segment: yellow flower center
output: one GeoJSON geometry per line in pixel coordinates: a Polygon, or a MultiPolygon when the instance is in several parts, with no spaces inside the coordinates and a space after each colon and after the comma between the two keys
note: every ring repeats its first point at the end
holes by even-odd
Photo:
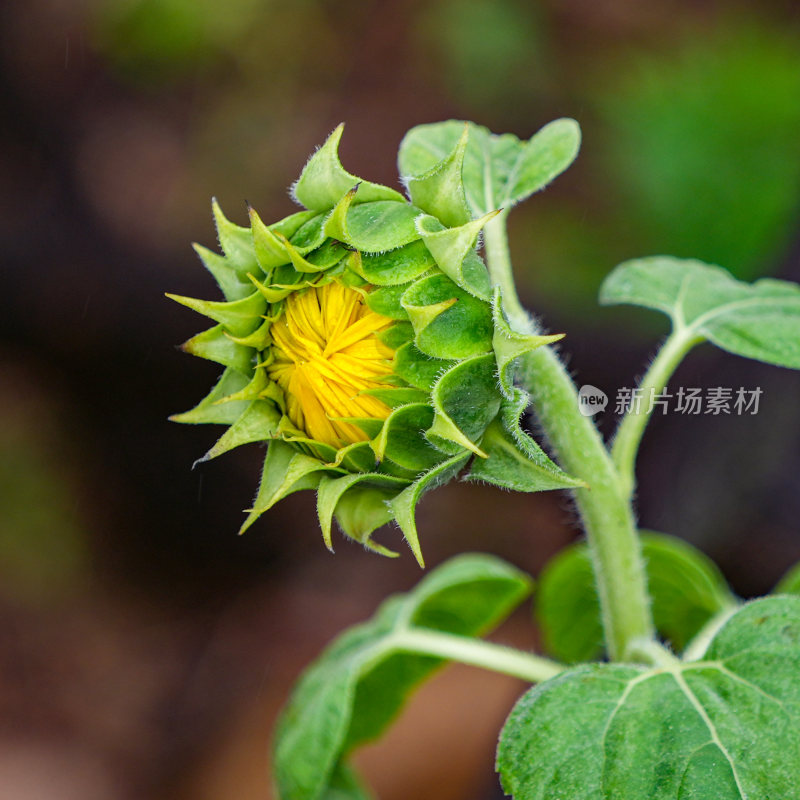
{"type": "Polygon", "coordinates": [[[384,385],[383,379],[392,373],[393,350],[383,343],[376,334],[392,325],[392,320],[369,310],[360,293],[335,281],[323,286],[293,293],[286,299],[284,314],[271,327],[275,359],[267,368],[270,376],[285,392],[288,416],[294,425],[315,440],[339,447],[369,438],[360,428],[344,419],[349,418],[385,419],[391,411],[383,402],[361,392],[384,385]]]}

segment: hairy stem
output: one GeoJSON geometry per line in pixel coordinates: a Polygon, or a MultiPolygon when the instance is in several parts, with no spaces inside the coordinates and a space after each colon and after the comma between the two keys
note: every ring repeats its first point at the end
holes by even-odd
{"type": "MultiPolygon", "coordinates": [[[[573,382],[552,348],[541,347],[521,358],[520,377],[525,388],[531,393],[538,418],[564,469],[585,482],[587,487],[573,491],[586,533],[593,564],[609,657],[615,660],[628,659],[630,643],[655,639],[646,578],[634,516],[628,497],[621,489],[613,462],[593,422],[580,413],[578,396],[573,382]]],[[[485,228],[485,251],[492,281],[502,287],[504,306],[511,325],[524,333],[531,331],[535,324],[521,306],[514,287],[504,225],[500,215],[485,228]]]]}
{"type": "Polygon", "coordinates": [[[615,436],[612,451],[612,456],[618,472],[621,491],[626,496],[631,497],[635,488],[635,463],[641,439],[648,421],[655,407],[654,399],[664,391],[670,378],[681,361],[690,349],[702,340],[683,329],[676,329],[667,339],[640,383],[637,394],[622,420],[615,436]]]}
{"type": "Polygon", "coordinates": [[[593,563],[609,655],[616,660],[628,658],[628,647],[632,641],[655,638],[640,544],[630,503],[621,491],[613,464],[593,422],[580,413],[575,387],[555,353],[550,348],[542,347],[525,356],[520,371],[523,384],[531,393],[536,413],[564,469],[587,483],[588,488],[575,490],[574,495],[585,529],[593,563]]]}
{"type": "Polygon", "coordinates": [[[628,646],[628,658],[636,663],[640,663],[659,668],[676,668],[680,663],[679,658],[659,643],[652,639],[632,640],[628,646]]]}
{"type": "Polygon", "coordinates": [[[396,648],[400,650],[431,655],[513,676],[533,683],[545,681],[562,671],[566,668],[557,662],[522,651],[482,640],[417,628],[410,628],[399,632],[394,636],[396,648]]]}
{"type": "Polygon", "coordinates": [[[526,330],[530,327],[528,314],[520,302],[510,266],[511,262],[506,231],[506,225],[509,209],[503,209],[498,215],[488,222],[484,228],[483,235],[484,250],[493,283],[501,287],[504,309],[513,327],[514,321],[521,324],[521,328],[526,330]],[[507,269],[502,265],[510,265],[507,269]]]}

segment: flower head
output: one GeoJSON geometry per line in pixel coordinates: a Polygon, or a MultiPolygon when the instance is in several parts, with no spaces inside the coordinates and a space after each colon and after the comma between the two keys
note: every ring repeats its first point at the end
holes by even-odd
{"type": "Polygon", "coordinates": [[[394,351],[379,338],[378,334],[392,325],[392,320],[369,309],[361,292],[334,281],[318,288],[310,287],[287,297],[283,316],[271,326],[274,359],[267,368],[268,374],[284,392],[288,418],[310,438],[337,448],[368,439],[367,433],[348,419],[357,418],[383,421],[392,411],[381,399],[364,393],[382,386],[382,382],[392,374],[394,351]]]}
{"type": "Polygon", "coordinates": [[[184,350],[226,367],[213,391],[193,409],[171,419],[188,423],[217,423],[229,426],[202,461],[250,442],[269,442],[261,483],[243,530],[280,499],[300,489],[316,489],[321,528],[329,549],[334,515],[345,534],[377,552],[394,555],[371,538],[375,528],[396,519],[419,562],[423,562],[413,512],[424,491],[466,470],[466,477],[520,490],[574,485],[518,426],[528,396],[513,384],[513,364],[518,355],[561,337],[522,335],[511,330],[502,312],[501,300],[476,249],[480,232],[495,213],[473,220],[466,205],[461,176],[468,131],[452,151],[428,173],[407,180],[411,201],[390,187],[362,181],[345,171],[338,158],[341,125],[309,161],[293,188],[293,196],[306,209],[267,226],[251,208],[249,228],[235,225],[213,204],[222,256],[197,245],[196,250],[225,295],[222,302],[168,295],[217,323],[184,344],[184,350]]]}

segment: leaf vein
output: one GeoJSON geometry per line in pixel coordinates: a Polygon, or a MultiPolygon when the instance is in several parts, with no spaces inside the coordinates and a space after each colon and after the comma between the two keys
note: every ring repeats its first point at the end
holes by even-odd
{"type": "Polygon", "coordinates": [[[713,741],[723,754],[730,765],[736,786],[742,800],[747,800],[747,796],[741,783],[734,761],[729,752],[722,742],[714,724],[706,710],[694,694],[682,675],[680,670],[676,670],[671,673],[679,687],[696,711],[709,731],[713,741]]]}
{"type": "MultiPolygon", "coordinates": [[[[767,305],[782,305],[786,303],[788,298],[772,297],[754,297],[731,302],[725,305],[714,308],[702,314],[690,323],[688,327],[699,330],[710,321],[717,317],[727,314],[732,310],[750,306],[767,305]]],[[[796,310],[800,313],[800,302],[796,310]]]]}

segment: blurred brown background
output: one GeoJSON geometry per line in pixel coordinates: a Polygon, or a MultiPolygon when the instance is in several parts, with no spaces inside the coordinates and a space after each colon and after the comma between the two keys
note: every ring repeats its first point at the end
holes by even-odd
{"type": "MultiPolygon", "coordinates": [[[[667,325],[645,311],[596,308],[598,283],[614,264],[631,256],[664,253],[714,260],[747,279],[767,274],[800,281],[800,5],[791,1],[591,0],[432,0],[428,2],[220,0],[30,0],[2,5],[0,289],[0,799],[5,800],[247,800],[270,797],[268,744],[273,718],[300,669],[342,628],[367,616],[386,594],[412,586],[420,574],[393,530],[381,535],[404,552],[391,562],[339,541],[335,558],[322,547],[311,497],[301,493],[284,501],[241,539],[235,533],[259,479],[260,447],[245,448],[192,471],[191,464],[215,439],[214,429],[172,426],[166,416],[194,405],[214,380],[216,366],[184,357],[173,347],[203,327],[201,319],[163,299],[164,291],[212,297],[214,286],[188,246],[191,241],[214,245],[209,199],[215,194],[234,221],[245,221],[245,198],[268,220],[293,211],[286,192],[312,150],[342,119],[348,123],[341,154],[351,172],[396,185],[395,152],[403,133],[414,124],[456,117],[526,137],[555,116],[574,116],[584,128],[584,148],[574,168],[512,216],[512,243],[524,297],[552,329],[565,330],[576,380],[615,392],[632,384],[667,325]]],[[[766,592],[800,553],[800,375],[733,358],[707,347],[694,354],[675,379],[686,386],[763,387],[760,413],[751,417],[656,418],[641,453],[640,512],[646,526],[683,536],[714,557],[742,596],[766,592]]],[[[455,668],[426,685],[385,743],[366,750],[358,760],[382,800],[477,800],[501,796],[492,770],[493,738],[522,685],[466,668],[455,668]]],[[[559,494],[523,496],[455,483],[428,496],[420,508],[420,526],[429,565],[467,549],[494,552],[533,572],[576,535],[568,500],[559,494]]],[[[502,642],[535,645],[526,608],[499,632],[502,642]]],[[[609,434],[616,418],[610,408],[600,422],[609,434]]]]}

